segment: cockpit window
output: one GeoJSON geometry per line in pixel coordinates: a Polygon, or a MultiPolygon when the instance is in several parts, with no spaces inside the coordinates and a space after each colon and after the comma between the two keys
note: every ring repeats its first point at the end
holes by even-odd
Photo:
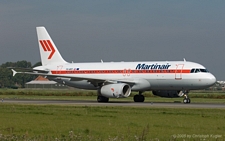
{"type": "Polygon", "coordinates": [[[206,69],[193,68],[192,70],[191,68],[191,73],[197,73],[202,72],[206,73],[210,72],[206,69]]]}
{"type": "Polygon", "coordinates": [[[208,72],[208,70],[206,69],[200,69],[201,72],[208,72]]]}
{"type": "Polygon", "coordinates": [[[199,69],[195,69],[195,73],[197,73],[201,71],[199,69]]]}

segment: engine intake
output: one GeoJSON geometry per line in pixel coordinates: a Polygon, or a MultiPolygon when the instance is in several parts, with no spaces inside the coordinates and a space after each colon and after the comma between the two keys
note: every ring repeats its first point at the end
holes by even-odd
{"type": "Polygon", "coordinates": [[[108,84],[101,87],[100,92],[101,95],[109,98],[125,98],[129,96],[131,92],[131,88],[128,84],[122,83],[119,83],[115,84],[108,84]]]}

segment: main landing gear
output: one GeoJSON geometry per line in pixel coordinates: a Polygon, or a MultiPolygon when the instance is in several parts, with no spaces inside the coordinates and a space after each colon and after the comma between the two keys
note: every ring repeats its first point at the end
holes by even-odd
{"type": "Polygon", "coordinates": [[[109,100],[109,98],[102,96],[97,96],[97,101],[100,102],[108,102],[109,100]]]}
{"type": "Polygon", "coordinates": [[[136,94],[133,98],[134,102],[144,102],[145,98],[142,94],[143,93],[139,91],[139,94],[136,94]]]}
{"type": "Polygon", "coordinates": [[[109,100],[109,98],[107,97],[102,96],[100,92],[100,90],[97,90],[98,95],[97,98],[97,102],[101,103],[99,102],[103,103],[107,103],[109,100]]]}

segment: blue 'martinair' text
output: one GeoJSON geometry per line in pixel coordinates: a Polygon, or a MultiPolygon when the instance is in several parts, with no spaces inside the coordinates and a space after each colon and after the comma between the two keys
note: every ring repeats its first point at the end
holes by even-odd
{"type": "Polygon", "coordinates": [[[149,65],[145,64],[138,64],[136,67],[136,69],[168,69],[171,65],[167,63],[168,64],[160,64],[160,65],[156,63],[156,64],[149,65]]]}

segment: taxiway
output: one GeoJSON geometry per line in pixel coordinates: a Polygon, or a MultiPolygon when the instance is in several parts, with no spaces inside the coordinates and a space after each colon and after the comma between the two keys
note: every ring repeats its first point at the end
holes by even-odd
{"type": "Polygon", "coordinates": [[[82,106],[117,106],[136,107],[147,107],[152,108],[150,107],[154,107],[177,108],[220,108],[225,109],[225,104],[206,103],[193,103],[187,104],[179,103],[173,102],[175,103],[170,103],[148,102],[139,103],[137,102],[117,101],[113,101],[106,103],[99,103],[93,100],[36,100],[18,99],[3,99],[5,100],[1,100],[1,103],[23,104],[27,104],[46,105],[63,105],[82,106]]]}

